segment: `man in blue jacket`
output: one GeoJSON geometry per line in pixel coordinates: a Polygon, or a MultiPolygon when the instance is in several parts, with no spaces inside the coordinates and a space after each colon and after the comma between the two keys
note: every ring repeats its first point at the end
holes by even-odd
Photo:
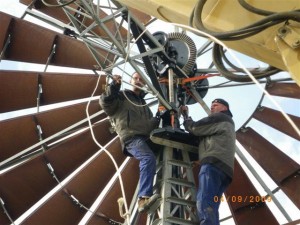
{"type": "Polygon", "coordinates": [[[211,110],[211,114],[207,117],[195,122],[188,115],[188,109],[185,105],[181,107],[181,111],[184,117],[184,126],[187,131],[194,135],[199,137],[200,141],[199,148],[199,154],[200,170],[198,175],[199,185],[197,193],[197,207],[200,225],[219,225],[219,215],[218,211],[220,204],[220,200],[222,195],[232,180],[234,166],[235,144],[236,135],[235,134],[235,128],[228,102],[219,98],[212,101],[211,110]]]}
{"type": "Polygon", "coordinates": [[[144,87],[145,83],[140,74],[134,73],[131,78],[132,90],[128,90],[120,91],[121,83],[121,76],[117,75],[113,75],[113,80],[107,88],[106,92],[103,93],[100,98],[100,104],[102,108],[110,118],[121,141],[123,151],[125,155],[133,157],[140,161],[139,166],[140,171],[138,210],[140,212],[144,212],[158,199],[159,195],[157,194],[153,195],[153,181],[156,170],[156,158],[148,143],[149,141],[150,132],[159,126],[159,119],[154,116],[144,99],[146,93],[140,88],[144,87]]]}

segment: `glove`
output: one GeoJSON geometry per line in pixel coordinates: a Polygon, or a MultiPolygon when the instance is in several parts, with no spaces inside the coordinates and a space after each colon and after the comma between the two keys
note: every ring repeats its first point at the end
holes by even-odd
{"type": "Polygon", "coordinates": [[[122,81],[122,77],[119,75],[113,75],[112,79],[113,79],[114,84],[119,85],[120,85],[122,81]]]}
{"type": "Polygon", "coordinates": [[[155,116],[158,121],[160,121],[161,115],[159,111],[157,111],[155,116]]]}
{"type": "Polygon", "coordinates": [[[183,116],[184,119],[187,119],[189,114],[189,111],[187,106],[182,105],[181,107],[180,105],[180,111],[183,116]]]}

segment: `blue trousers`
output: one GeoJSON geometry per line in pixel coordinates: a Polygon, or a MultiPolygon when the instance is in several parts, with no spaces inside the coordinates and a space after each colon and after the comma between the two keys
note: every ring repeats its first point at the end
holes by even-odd
{"type": "Polygon", "coordinates": [[[221,170],[214,166],[210,164],[205,164],[201,166],[198,176],[199,181],[199,185],[197,193],[197,207],[199,220],[201,225],[219,225],[219,212],[218,212],[220,204],[220,200],[222,195],[230,183],[232,179],[221,170]]]}
{"type": "Polygon", "coordinates": [[[132,156],[138,160],[139,160],[140,179],[139,184],[139,190],[138,197],[146,196],[150,196],[149,197],[153,195],[153,181],[156,171],[156,158],[153,152],[150,148],[148,144],[146,143],[147,137],[137,136],[135,136],[125,143],[125,146],[127,150],[132,156]]]}

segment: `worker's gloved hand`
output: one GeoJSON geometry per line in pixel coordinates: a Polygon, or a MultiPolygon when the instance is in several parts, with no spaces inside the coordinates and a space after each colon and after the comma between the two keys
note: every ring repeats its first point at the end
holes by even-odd
{"type": "Polygon", "coordinates": [[[180,107],[180,113],[183,115],[184,119],[187,119],[189,115],[189,110],[187,106],[183,105],[181,106],[180,107]]]}
{"type": "Polygon", "coordinates": [[[161,113],[158,111],[157,111],[155,116],[158,121],[160,121],[161,117],[161,113]]]}
{"type": "Polygon", "coordinates": [[[108,86],[107,89],[107,96],[110,96],[114,98],[116,97],[121,87],[122,79],[123,78],[119,75],[113,75],[109,77],[113,80],[112,81],[108,86]]]}
{"type": "Polygon", "coordinates": [[[113,79],[114,84],[120,85],[122,81],[122,77],[119,75],[113,75],[112,79],[113,79]]]}

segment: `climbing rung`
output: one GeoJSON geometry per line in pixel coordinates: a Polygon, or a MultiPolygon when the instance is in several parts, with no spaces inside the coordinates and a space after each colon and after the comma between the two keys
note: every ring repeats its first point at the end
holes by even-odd
{"type": "Polygon", "coordinates": [[[177,204],[188,206],[192,207],[196,207],[196,202],[194,201],[184,199],[180,198],[173,197],[169,197],[165,199],[167,200],[165,201],[171,202],[177,204]]]}
{"type": "MultiPolygon", "coordinates": [[[[169,217],[164,221],[166,222],[174,224],[187,225],[198,225],[199,223],[200,222],[191,221],[182,219],[175,217],[169,217]]],[[[151,224],[154,225],[162,225],[163,223],[162,219],[157,219],[151,224]]]]}
{"type": "Polygon", "coordinates": [[[167,181],[173,184],[177,184],[177,185],[189,187],[194,188],[195,186],[193,182],[190,182],[182,179],[176,178],[168,178],[167,181]]]}
{"type": "MultiPolygon", "coordinates": [[[[196,201],[196,190],[193,173],[193,167],[191,162],[197,154],[194,154],[185,148],[174,148],[174,146],[168,146],[173,144],[178,141],[174,136],[178,137],[178,135],[173,136],[174,131],[164,131],[161,132],[154,133],[150,140],[155,141],[151,139],[161,139],[168,142],[165,146],[164,150],[159,158],[160,162],[157,163],[157,175],[155,181],[154,190],[161,193],[161,199],[158,204],[150,208],[147,212],[148,214],[147,225],[171,225],[175,224],[180,225],[193,225],[199,224],[197,217],[196,201]],[[167,141],[166,138],[162,138],[161,135],[169,137],[167,141]]],[[[190,141],[186,140],[184,144],[190,145],[190,141]]],[[[184,139],[183,135],[179,137],[184,139]]]]}
{"type": "Polygon", "coordinates": [[[168,164],[178,166],[189,168],[192,168],[192,166],[190,162],[186,162],[178,160],[170,160],[169,159],[168,164]]]}
{"type": "Polygon", "coordinates": [[[174,224],[187,225],[197,225],[200,223],[196,221],[191,221],[175,217],[167,217],[165,221],[173,224],[174,222],[174,224]]]}

